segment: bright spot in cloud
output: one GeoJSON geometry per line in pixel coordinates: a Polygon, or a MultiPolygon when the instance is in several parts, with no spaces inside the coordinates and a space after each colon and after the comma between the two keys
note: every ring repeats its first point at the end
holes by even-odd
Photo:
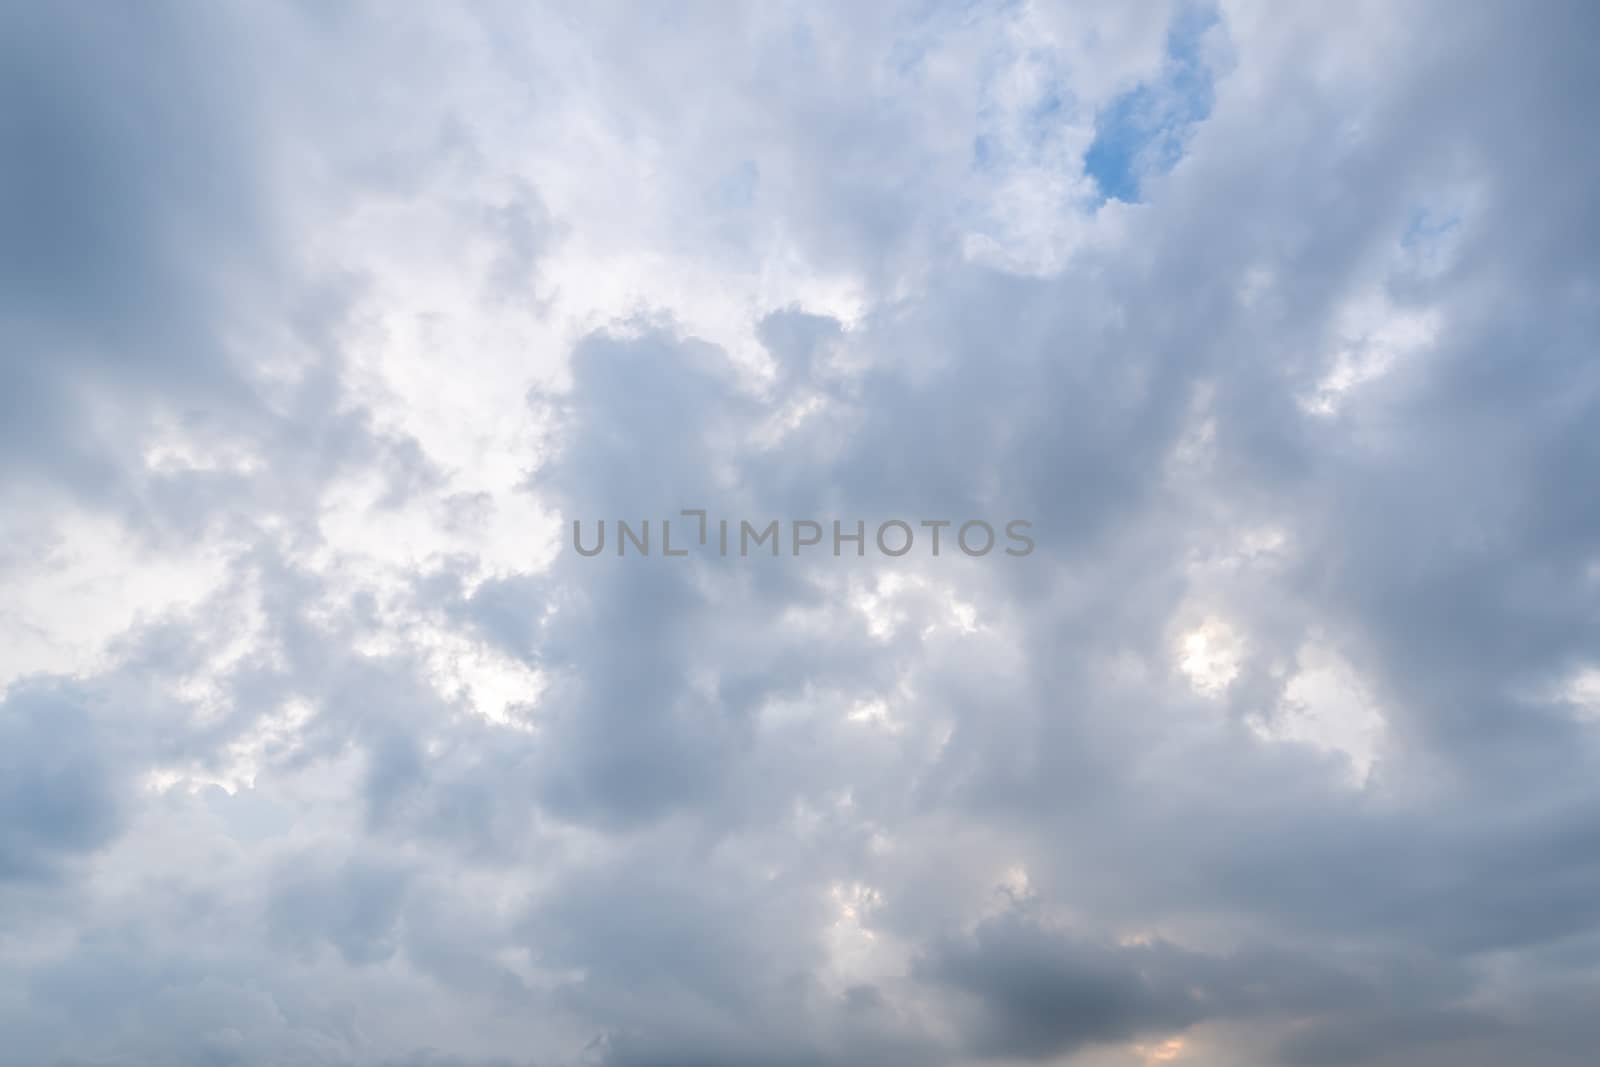
{"type": "Polygon", "coordinates": [[[1135,1050],[1142,1058],[1145,1064],[1152,1065],[1172,1062],[1177,1060],[1185,1053],[1186,1041],[1180,1037],[1175,1037],[1154,1045],[1136,1045],[1135,1050]]]}
{"type": "Polygon", "coordinates": [[[1212,617],[1204,620],[1199,626],[1185,634],[1180,641],[1178,667],[1186,675],[1195,691],[1210,697],[1221,696],[1238,676],[1246,645],[1243,637],[1223,620],[1212,617]]]}
{"type": "Polygon", "coordinates": [[[1327,751],[1341,753],[1349,759],[1352,784],[1364,785],[1375,762],[1385,727],[1384,718],[1357,672],[1347,661],[1321,644],[1308,644],[1298,655],[1298,669],[1285,688],[1282,704],[1270,719],[1255,719],[1251,724],[1257,735],[1269,741],[1302,743],[1327,751]]]}
{"type": "Polygon", "coordinates": [[[1600,666],[1587,665],[1572,674],[1560,688],[1559,698],[1574,708],[1575,716],[1583,721],[1600,722],[1600,666]]]}
{"type": "Polygon", "coordinates": [[[1367,297],[1347,305],[1340,314],[1337,329],[1337,347],[1331,366],[1310,396],[1301,398],[1301,406],[1311,414],[1331,417],[1339,412],[1353,389],[1386,375],[1398,361],[1423,351],[1433,343],[1441,328],[1441,316],[1435,310],[1416,310],[1397,308],[1386,298],[1380,295],[1367,297]]]}

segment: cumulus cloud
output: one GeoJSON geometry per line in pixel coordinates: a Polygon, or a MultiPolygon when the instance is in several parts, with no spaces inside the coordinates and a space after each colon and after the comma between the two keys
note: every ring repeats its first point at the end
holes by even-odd
{"type": "Polygon", "coordinates": [[[669,1067],[680,1064],[1587,1064],[1600,1037],[1600,800],[1592,677],[1600,670],[1600,507],[1585,488],[1600,456],[1591,64],[1595,17],[1584,5],[1361,5],[1337,12],[1234,4],[586,7],[20,7],[0,14],[0,369],[0,1028],[26,1063],[669,1067]],[[672,521],[677,544],[696,539],[687,508],[739,522],[1030,521],[1030,555],[943,553],[580,555],[571,523],[672,521]]]}

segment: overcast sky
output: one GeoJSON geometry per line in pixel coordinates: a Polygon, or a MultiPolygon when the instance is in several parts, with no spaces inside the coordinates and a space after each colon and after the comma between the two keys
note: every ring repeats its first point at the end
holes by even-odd
{"type": "Polygon", "coordinates": [[[0,1063],[60,1067],[1161,1067],[1589,1067],[1600,1044],[1600,172],[1600,8],[1586,2],[1086,3],[56,3],[4,2],[0,28],[0,1063]],[[675,518],[683,508],[732,519],[866,523],[867,552],[579,556],[570,523],[675,518]],[[885,519],[1032,523],[1030,555],[913,552],[887,557],[869,539],[885,519]]]}

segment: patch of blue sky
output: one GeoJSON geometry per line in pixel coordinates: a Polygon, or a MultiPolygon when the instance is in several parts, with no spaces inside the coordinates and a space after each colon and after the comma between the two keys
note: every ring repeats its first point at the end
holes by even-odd
{"type": "Polygon", "coordinates": [[[1182,156],[1189,132],[1210,114],[1214,98],[1212,73],[1202,54],[1202,37],[1218,21],[1214,10],[1196,7],[1183,10],[1168,30],[1163,68],[1156,80],[1142,83],[1112,100],[1097,116],[1095,137],[1084,156],[1084,171],[1097,182],[1102,203],[1108,199],[1138,203],[1144,179],[1169,171],[1182,156]]]}
{"type": "Polygon", "coordinates": [[[1460,212],[1420,204],[1412,210],[1407,227],[1400,240],[1401,248],[1410,249],[1435,243],[1448,236],[1462,223],[1460,212]]]}

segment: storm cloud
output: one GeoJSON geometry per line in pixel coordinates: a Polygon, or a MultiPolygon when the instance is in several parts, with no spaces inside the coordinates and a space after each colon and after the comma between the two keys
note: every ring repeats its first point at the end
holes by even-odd
{"type": "Polygon", "coordinates": [[[1600,1025],[1600,358],[1596,10],[1582,3],[1276,5],[1210,4],[745,5],[5,5],[0,22],[0,1028],[17,1063],[442,1067],[1388,1065],[1590,1064],[1600,1025]],[[579,555],[571,522],[677,519],[685,508],[752,522],[1030,521],[1033,553],[579,555]]]}

